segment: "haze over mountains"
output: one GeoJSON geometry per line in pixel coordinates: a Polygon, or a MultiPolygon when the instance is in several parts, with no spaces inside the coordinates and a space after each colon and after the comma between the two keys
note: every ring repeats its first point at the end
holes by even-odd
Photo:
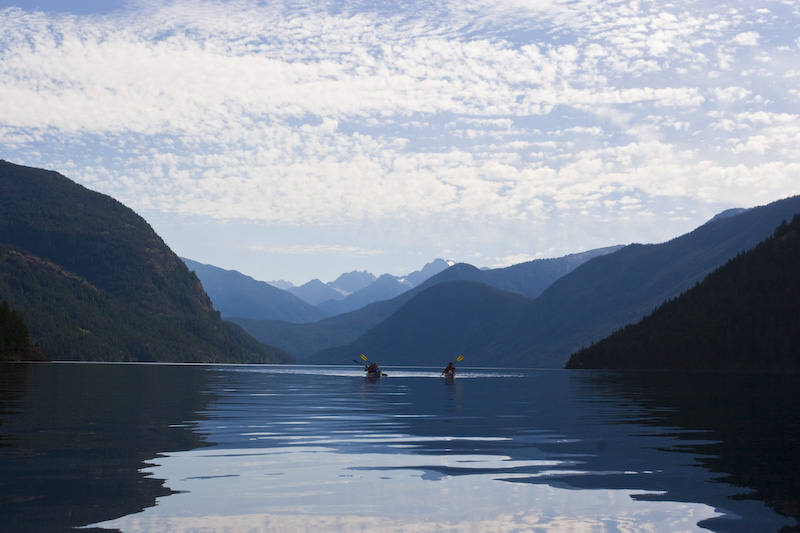
{"type": "MultiPolygon", "coordinates": [[[[517,293],[523,296],[535,297],[557,279],[591,258],[618,250],[621,246],[613,246],[551,259],[539,259],[500,269],[482,270],[468,264],[457,264],[447,268],[448,263],[443,260],[433,261],[420,270],[401,278],[385,275],[378,278],[371,284],[345,298],[342,302],[361,304],[354,312],[336,314],[327,319],[316,322],[297,320],[263,320],[256,317],[256,310],[235,317],[234,306],[222,312],[228,319],[242,326],[252,335],[263,342],[266,338],[277,347],[291,347],[291,353],[297,357],[310,357],[320,351],[349,343],[370,328],[378,324],[407,302],[412,296],[434,285],[445,282],[470,280],[498,289],[517,293]],[[429,272],[440,271],[429,278],[429,272]],[[411,284],[422,281],[418,286],[411,284]]],[[[246,293],[254,280],[240,286],[241,275],[216,269],[216,274],[225,279],[224,285],[229,294],[241,294],[244,299],[248,297],[246,293]]],[[[219,277],[204,274],[206,267],[197,272],[204,284],[219,283],[219,277]]],[[[209,286],[208,293],[214,295],[219,290],[209,286]]],[[[228,301],[231,297],[227,294],[224,301],[228,301]]]]}
{"type": "Polygon", "coordinates": [[[217,309],[223,317],[234,317],[258,320],[277,320],[297,323],[314,322],[327,317],[355,310],[374,302],[390,299],[420,284],[433,275],[449,267],[453,263],[440,259],[435,260],[419,270],[401,277],[384,274],[377,278],[367,271],[354,271],[340,275],[335,281],[327,283],[314,279],[299,287],[288,284],[284,291],[267,282],[259,281],[233,270],[227,270],[183,258],[188,267],[196,273],[217,309]]]}
{"type": "Polygon", "coordinates": [[[223,317],[237,316],[261,320],[281,320],[289,322],[313,322],[329,316],[320,309],[289,292],[275,287],[268,283],[259,281],[233,270],[226,270],[210,265],[200,263],[186,258],[181,258],[190,270],[194,271],[217,309],[223,317]]]}

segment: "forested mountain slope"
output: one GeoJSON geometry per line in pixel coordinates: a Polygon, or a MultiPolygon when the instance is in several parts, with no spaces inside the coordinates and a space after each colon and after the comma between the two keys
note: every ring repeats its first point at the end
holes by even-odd
{"type": "Polygon", "coordinates": [[[753,249],[739,255],[712,273],[701,282],[678,297],[665,303],[637,324],[628,326],[595,344],[576,353],[569,360],[567,368],[640,369],[767,371],[800,372],[800,215],[796,215],[791,223],[781,225],[773,235],[753,249]]]}
{"type": "Polygon", "coordinates": [[[285,352],[258,344],[238,327],[221,320],[197,278],[141,217],[112,198],[89,190],[55,172],[31,168],[0,161],[0,244],[0,299],[6,299],[27,323],[32,338],[54,359],[174,361],[274,362],[291,359],[285,352]]]}
{"type": "MultiPolygon", "coordinates": [[[[352,359],[352,354],[366,353],[383,364],[412,365],[443,365],[463,354],[473,355],[475,346],[484,344],[509,322],[529,303],[530,299],[520,295],[503,291],[475,281],[452,281],[436,284],[417,294],[387,319],[348,345],[323,351],[313,357],[311,361],[347,363],[352,359]]],[[[469,364],[483,364],[484,360],[472,357],[469,364]]]]}
{"type": "Polygon", "coordinates": [[[716,218],[685,235],[662,244],[652,245],[630,245],[615,253],[592,259],[557,281],[535,300],[506,328],[499,332],[494,342],[479,349],[488,357],[500,358],[508,364],[553,367],[563,367],[572,353],[603,338],[619,328],[639,320],[665,301],[677,296],[736,255],[753,247],[773,233],[776,227],[800,211],[800,195],[723,218],[716,218]]]}

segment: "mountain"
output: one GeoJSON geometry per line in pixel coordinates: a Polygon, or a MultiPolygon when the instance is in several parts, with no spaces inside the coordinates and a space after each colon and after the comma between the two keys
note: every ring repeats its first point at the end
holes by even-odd
{"type": "Polygon", "coordinates": [[[374,302],[391,299],[413,288],[411,284],[405,282],[401,279],[388,274],[382,275],[369,285],[349,295],[341,300],[329,300],[320,304],[317,306],[331,316],[354,311],[374,302]]]}
{"type": "Polygon", "coordinates": [[[374,283],[376,279],[374,275],[366,271],[352,271],[352,272],[341,274],[334,282],[324,283],[317,279],[312,280],[298,287],[291,286],[286,290],[306,302],[319,307],[328,315],[339,314],[325,309],[319,304],[338,301],[374,283]]]}
{"type": "Polygon", "coordinates": [[[385,274],[376,279],[373,275],[373,282],[353,292],[342,299],[331,300],[320,303],[318,307],[332,316],[357,310],[369,304],[393,298],[419,285],[431,277],[448,268],[452,264],[442,259],[437,259],[427,264],[420,270],[401,277],[385,274]]]}
{"type": "Polygon", "coordinates": [[[277,288],[265,282],[258,281],[234,270],[228,270],[182,258],[187,267],[197,275],[215,307],[223,317],[243,317],[259,320],[279,320],[291,322],[312,322],[328,317],[326,313],[286,291],[277,288]]]}
{"type": "Polygon", "coordinates": [[[221,320],[197,278],[141,217],[112,198],[85,188],[55,172],[31,168],[0,161],[0,294],[27,324],[31,336],[53,359],[139,361],[275,362],[292,360],[286,352],[259,344],[236,325],[221,320]]]}
{"type": "Polygon", "coordinates": [[[376,278],[374,275],[365,270],[363,271],[354,271],[342,274],[335,280],[328,285],[345,295],[349,295],[370,285],[375,282],[376,278]]]}
{"type": "Polygon", "coordinates": [[[323,351],[315,356],[315,360],[339,363],[348,363],[354,354],[366,353],[384,363],[410,365],[445,365],[448,360],[453,360],[459,355],[472,352],[474,346],[484,343],[513,319],[531,300],[521,295],[505,292],[475,281],[451,281],[436,284],[414,295],[408,302],[382,322],[348,345],[323,351]]]}
{"type": "Polygon", "coordinates": [[[448,262],[438,259],[426,265],[420,270],[403,277],[397,277],[386,274],[378,278],[366,271],[354,271],[342,274],[334,282],[324,283],[316,279],[299,287],[289,286],[284,290],[279,289],[271,283],[259,281],[233,270],[227,270],[183,258],[188,267],[198,276],[216,308],[224,318],[239,318],[249,320],[270,320],[297,323],[315,322],[331,316],[357,310],[371,303],[392,298],[408,290],[449,266],[448,262]]]}
{"type": "MultiPolygon", "coordinates": [[[[428,353],[428,346],[460,346],[462,332],[471,328],[483,333],[472,337],[473,343],[465,353],[473,365],[563,368],[570,355],[580,348],[598,340],[629,323],[637,321],[668,299],[677,296],[738,253],[751,248],[772,233],[776,226],[800,211],[800,197],[794,197],[732,216],[715,218],[692,232],[663,244],[626,246],[612,253],[597,256],[556,280],[538,297],[521,308],[514,303],[514,312],[505,315],[510,319],[492,329],[485,328],[481,308],[464,309],[460,316],[465,323],[453,328],[450,315],[442,312],[446,304],[428,303],[437,313],[418,313],[416,321],[406,320],[401,327],[391,328],[383,323],[334,349],[326,350],[308,359],[313,362],[342,361],[345,353],[361,350],[386,364],[408,364],[420,353],[428,353]],[[379,353],[393,342],[401,342],[414,331],[424,328],[432,334],[426,338],[413,337],[419,342],[403,354],[391,353],[396,359],[389,361],[379,353]],[[439,325],[431,330],[430,323],[439,325]]],[[[435,277],[440,281],[456,277],[482,283],[488,273],[467,265],[456,265],[435,277]]],[[[410,302],[402,302],[397,312],[410,302]]]]}
{"type": "Polygon", "coordinates": [[[744,208],[733,208],[724,211],[714,216],[711,220],[715,220],[723,218],[726,218],[740,214],[748,210],[744,208]]]}
{"type": "Polygon", "coordinates": [[[474,274],[475,280],[507,292],[515,293],[532,298],[536,298],[548,287],[557,280],[592,258],[612,253],[620,250],[624,246],[618,245],[568,255],[560,258],[538,259],[503,268],[482,270],[474,274]]]}
{"type": "Polygon", "coordinates": [[[268,281],[267,283],[273,286],[282,290],[287,290],[295,286],[294,285],[294,284],[288,281],[284,280],[271,280],[273,281],[268,281]]]}
{"type": "Polygon", "coordinates": [[[425,265],[421,270],[413,272],[405,276],[395,276],[384,274],[377,278],[372,274],[366,271],[355,271],[341,275],[333,282],[325,283],[315,279],[299,287],[288,287],[288,291],[309,303],[318,307],[328,315],[332,316],[357,310],[371,303],[391,299],[413,288],[434,275],[449,267],[451,263],[442,259],[437,259],[425,265]]]}
{"type": "MultiPolygon", "coordinates": [[[[377,301],[354,311],[309,324],[293,324],[275,321],[259,321],[236,318],[231,318],[259,341],[283,348],[305,362],[328,362],[324,355],[314,356],[317,352],[348,345],[370,329],[376,326],[408,302],[413,296],[434,285],[454,281],[473,281],[486,284],[505,291],[507,287],[514,287],[525,292],[538,295],[544,288],[567,272],[593,257],[609,253],[616,248],[604,248],[554,259],[542,259],[502,269],[495,273],[491,270],[481,270],[471,265],[461,263],[453,265],[428,278],[424,282],[392,299],[377,301]]],[[[433,262],[434,268],[439,268],[450,263],[439,260],[433,262]]]]}
{"type": "Polygon", "coordinates": [[[382,322],[413,296],[414,290],[406,292],[395,298],[374,303],[352,312],[338,315],[317,322],[300,324],[280,321],[255,320],[232,316],[230,320],[240,326],[256,339],[287,351],[304,363],[316,362],[308,358],[321,350],[334,346],[342,346],[355,340],[366,331],[382,322]]]}
{"type": "Polygon", "coordinates": [[[341,292],[327,284],[324,283],[318,279],[314,279],[300,286],[287,289],[288,292],[306,302],[315,306],[329,300],[337,300],[345,297],[341,292]]]}
{"type": "Polygon", "coordinates": [[[641,369],[708,371],[722,370],[745,371],[800,372],[800,215],[796,215],[790,224],[783,223],[773,235],[751,250],[739,255],[710,274],[704,280],[676,298],[663,304],[637,324],[627,326],[595,344],[572,355],[566,368],[641,369]]]}
{"type": "Polygon", "coordinates": [[[408,274],[399,279],[399,280],[408,284],[412,287],[415,287],[421,284],[433,276],[445,270],[454,264],[452,261],[448,261],[440,258],[438,258],[433,261],[424,265],[422,269],[408,274]]]}
{"type": "Polygon", "coordinates": [[[759,207],[750,209],[735,215],[712,220],[689,233],[665,243],[654,245],[629,245],[614,253],[592,259],[556,281],[500,332],[492,343],[479,347],[485,357],[511,365],[563,367],[572,353],[599,340],[625,325],[638,321],[668,299],[676,297],[739,253],[752,248],[773,233],[774,229],[785,220],[791,220],[800,210],[800,195],[759,207]]]}

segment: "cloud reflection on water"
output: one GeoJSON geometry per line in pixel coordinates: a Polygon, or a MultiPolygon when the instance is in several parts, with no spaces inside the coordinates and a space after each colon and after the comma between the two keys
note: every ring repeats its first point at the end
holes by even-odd
{"type": "Polygon", "coordinates": [[[521,461],[498,455],[419,455],[404,453],[341,454],[331,447],[304,445],[245,450],[209,449],[172,453],[159,458],[147,472],[154,477],[166,479],[168,486],[181,494],[160,499],[157,505],[142,512],[99,525],[124,531],[477,531],[491,532],[536,530],[559,531],[699,531],[698,522],[721,514],[704,504],[636,500],[633,496],[647,493],[634,490],[574,490],[543,484],[505,482],[521,476],[548,475],[548,468],[564,462],[547,460],[521,461]]]}
{"type": "Polygon", "coordinates": [[[141,512],[99,524],[125,531],[492,531],[701,531],[705,528],[727,531],[777,530],[785,521],[758,502],[731,498],[740,490],[716,481],[716,475],[697,464],[712,436],[705,425],[664,424],[658,420],[674,411],[667,397],[649,407],[628,397],[638,381],[617,392],[592,374],[535,371],[526,373],[525,379],[494,379],[494,374],[450,383],[432,379],[430,370],[407,371],[376,383],[359,376],[359,368],[333,368],[260,368],[223,367],[215,370],[211,384],[216,397],[190,426],[212,446],[188,451],[160,453],[143,471],[151,478],[161,479],[173,493],[141,512]]]}

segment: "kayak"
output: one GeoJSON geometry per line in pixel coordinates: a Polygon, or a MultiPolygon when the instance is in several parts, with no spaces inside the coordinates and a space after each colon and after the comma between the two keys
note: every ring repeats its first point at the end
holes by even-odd
{"type": "Polygon", "coordinates": [[[449,373],[445,373],[441,376],[443,376],[445,380],[454,380],[455,378],[455,372],[447,372],[449,373]]]}
{"type": "Polygon", "coordinates": [[[383,377],[387,377],[387,374],[386,374],[379,371],[375,372],[367,372],[365,377],[373,379],[383,377]]]}

